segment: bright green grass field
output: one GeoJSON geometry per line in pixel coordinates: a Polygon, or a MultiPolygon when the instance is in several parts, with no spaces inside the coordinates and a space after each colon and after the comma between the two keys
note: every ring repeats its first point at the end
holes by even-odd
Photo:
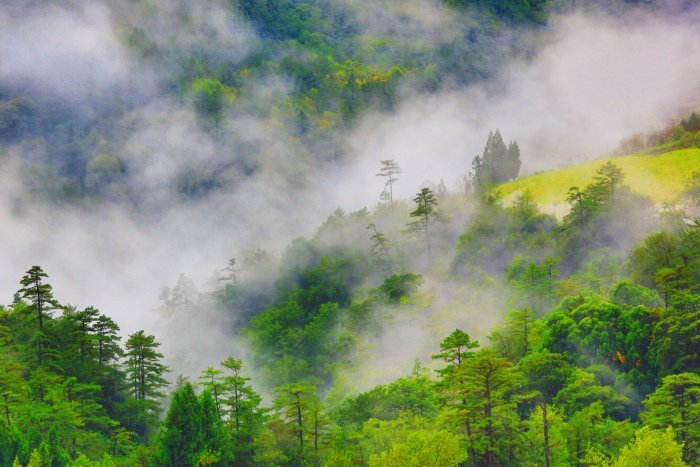
{"type": "Polygon", "coordinates": [[[690,175],[695,171],[700,171],[700,147],[673,151],[657,155],[631,155],[598,159],[575,166],[539,173],[502,184],[498,188],[504,196],[505,203],[510,204],[517,194],[529,189],[537,203],[546,211],[560,216],[568,212],[568,204],[565,200],[567,191],[573,186],[583,188],[592,182],[598,169],[610,160],[623,170],[625,183],[634,191],[650,197],[657,204],[674,201],[683,190],[690,175]]]}

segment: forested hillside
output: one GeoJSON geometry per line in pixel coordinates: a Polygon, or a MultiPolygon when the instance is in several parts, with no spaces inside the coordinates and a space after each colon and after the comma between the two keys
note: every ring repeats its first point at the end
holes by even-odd
{"type": "Polygon", "coordinates": [[[700,61],[696,30],[700,12],[691,2],[457,0],[117,0],[6,0],[0,6],[0,350],[0,466],[130,466],[692,466],[700,464],[700,91],[693,79],[700,61]]]}
{"type": "MultiPolygon", "coordinates": [[[[287,248],[273,290],[250,288],[245,272],[264,263],[262,256],[237,268],[233,259],[214,292],[186,292],[183,281],[164,295],[164,311],[180,334],[187,335],[187,323],[204,309],[246,310],[238,337],[250,343],[249,361],[235,355],[189,379],[169,372],[154,336],[138,331],[121,340],[117,323],[94,308],[79,309],[55,301],[47,273],[35,265],[20,279],[14,303],[2,309],[3,388],[0,457],[5,465],[209,465],[696,465],[700,456],[698,349],[700,298],[700,225],[679,209],[665,210],[649,222],[650,202],[626,188],[623,172],[610,162],[598,171],[594,182],[570,197],[571,211],[562,221],[542,213],[526,194],[506,208],[494,190],[455,195],[422,188],[411,205],[395,200],[372,211],[334,212],[311,239],[298,238],[287,248]],[[458,216],[469,217],[456,243],[447,235],[447,226],[458,216]],[[404,373],[397,379],[373,386],[379,374],[404,373]],[[170,400],[165,418],[159,422],[160,402],[170,400]]],[[[697,175],[683,193],[689,207],[699,204],[697,175]]]]}
{"type": "MultiPolygon", "coordinates": [[[[198,126],[224,154],[211,155],[207,164],[183,164],[170,180],[175,192],[185,197],[199,197],[260,171],[270,149],[242,126],[242,116],[275,130],[298,151],[320,164],[346,156],[342,135],[365,111],[392,111],[403,85],[427,94],[447,84],[456,86],[486,78],[510,52],[503,28],[508,24],[537,24],[546,18],[547,2],[526,5],[513,1],[464,3],[448,1],[440,11],[446,29],[441,36],[434,36],[416,12],[389,2],[379,5],[346,2],[274,0],[208,1],[204,3],[132,1],[86,8],[88,24],[82,28],[103,27],[109,18],[116,23],[118,34],[108,52],[123,55],[111,68],[86,77],[81,69],[69,68],[71,83],[50,83],[50,77],[9,68],[0,87],[0,147],[18,147],[28,165],[25,175],[37,189],[58,200],[73,201],[88,197],[139,199],[148,186],[134,185],[133,177],[153,147],[139,131],[157,116],[152,114],[181,104],[194,106],[197,121],[176,123],[198,126]],[[374,10],[394,25],[381,29],[367,24],[364,16],[374,10]],[[404,40],[405,27],[419,29],[410,41],[404,40]]],[[[42,23],[46,14],[81,14],[81,2],[68,2],[68,12],[57,9],[63,3],[46,0],[29,5],[12,1],[3,13],[3,21],[10,24],[23,15],[42,23]]],[[[62,17],[58,27],[74,27],[73,20],[62,17]]],[[[59,52],[50,61],[72,60],[59,52]]],[[[99,64],[108,60],[82,51],[99,64]]]]}

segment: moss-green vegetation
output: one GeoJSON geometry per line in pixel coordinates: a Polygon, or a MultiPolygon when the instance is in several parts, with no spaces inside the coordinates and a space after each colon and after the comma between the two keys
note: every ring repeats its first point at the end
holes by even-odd
{"type": "Polygon", "coordinates": [[[652,155],[643,155],[639,154],[598,159],[578,165],[539,173],[517,179],[498,186],[507,202],[511,202],[517,194],[529,190],[535,202],[560,215],[566,212],[566,196],[570,187],[585,185],[593,181],[597,170],[605,164],[611,162],[620,167],[626,174],[625,180],[631,190],[648,197],[658,204],[676,201],[685,187],[693,172],[700,171],[700,148],[688,148],[652,155]]]}

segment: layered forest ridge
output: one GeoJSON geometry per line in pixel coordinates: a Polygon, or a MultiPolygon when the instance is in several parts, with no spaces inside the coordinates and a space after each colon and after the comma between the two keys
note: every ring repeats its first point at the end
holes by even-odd
{"type": "Polygon", "coordinates": [[[699,8],[683,1],[239,0],[5,1],[0,6],[0,317],[0,466],[621,466],[700,466],[700,84],[699,8]]]}

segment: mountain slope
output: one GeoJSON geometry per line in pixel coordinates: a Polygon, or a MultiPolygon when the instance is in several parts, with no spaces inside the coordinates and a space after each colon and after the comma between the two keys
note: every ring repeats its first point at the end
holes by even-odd
{"type": "Polygon", "coordinates": [[[675,200],[684,188],[691,174],[695,171],[700,171],[700,148],[691,148],[672,151],[658,155],[635,155],[601,158],[578,165],[539,173],[517,179],[498,187],[507,202],[512,201],[518,194],[528,190],[532,193],[534,200],[546,210],[561,215],[569,209],[565,200],[567,191],[573,186],[584,187],[593,180],[597,170],[607,162],[612,162],[620,167],[625,175],[625,182],[634,191],[650,197],[654,202],[659,204],[675,200]]]}

